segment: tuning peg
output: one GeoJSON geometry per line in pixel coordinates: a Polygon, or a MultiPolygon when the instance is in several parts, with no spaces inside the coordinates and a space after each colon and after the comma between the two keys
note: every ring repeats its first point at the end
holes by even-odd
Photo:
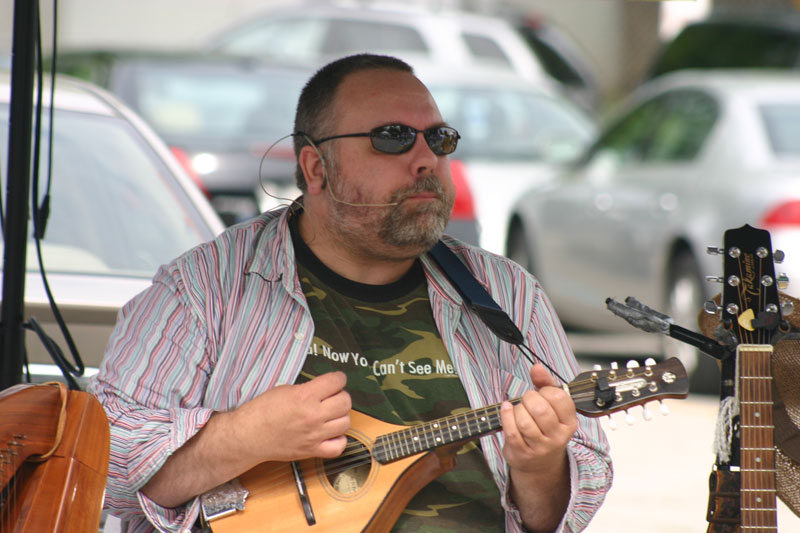
{"type": "Polygon", "coordinates": [[[625,416],[625,420],[626,424],[630,426],[634,425],[635,421],[635,417],[628,412],[628,410],[625,410],[626,415],[625,416]]]}
{"type": "Polygon", "coordinates": [[[654,366],[656,363],[655,359],[651,357],[647,357],[644,362],[645,366],[654,366]]]}
{"type": "Polygon", "coordinates": [[[705,275],[705,280],[709,282],[723,283],[724,282],[724,278],[720,276],[715,276],[707,275],[706,277],[705,275]]]}
{"type": "Polygon", "coordinates": [[[610,416],[608,416],[608,422],[609,428],[613,431],[617,429],[617,424],[615,420],[610,416]]]}
{"type": "Polygon", "coordinates": [[[652,420],[652,414],[650,410],[645,406],[643,404],[642,408],[643,412],[642,416],[645,421],[649,421],[652,420]]]}
{"type": "Polygon", "coordinates": [[[629,368],[637,368],[640,366],[637,360],[630,360],[626,363],[626,367],[629,368]]]}
{"type": "Polygon", "coordinates": [[[602,370],[602,366],[599,364],[594,364],[591,370],[598,371],[602,370]]]}
{"type": "Polygon", "coordinates": [[[793,314],[794,310],[794,304],[790,301],[785,301],[781,303],[781,312],[783,317],[793,314]]]}
{"type": "Polygon", "coordinates": [[[773,253],[773,261],[778,264],[779,264],[783,262],[785,258],[785,254],[782,250],[776,249],[773,253]]]}
{"type": "Polygon", "coordinates": [[[789,283],[789,278],[787,274],[786,273],[782,273],[777,276],[776,282],[777,280],[777,285],[780,290],[784,290],[788,287],[789,283]]]}
{"type": "Polygon", "coordinates": [[[663,416],[667,416],[669,413],[669,407],[661,400],[659,400],[660,406],[660,411],[662,415],[663,416]]]}
{"type": "Polygon", "coordinates": [[[708,246],[706,250],[708,255],[720,255],[724,254],[724,248],[722,248],[714,246],[708,246]]]}
{"type": "Polygon", "coordinates": [[[712,300],[707,300],[709,301],[704,302],[703,307],[704,311],[708,314],[712,315],[720,313],[722,309],[722,307],[712,300]]]}
{"type": "Polygon", "coordinates": [[[614,370],[617,370],[619,367],[618,363],[616,361],[612,361],[610,364],[610,368],[614,370]]]}

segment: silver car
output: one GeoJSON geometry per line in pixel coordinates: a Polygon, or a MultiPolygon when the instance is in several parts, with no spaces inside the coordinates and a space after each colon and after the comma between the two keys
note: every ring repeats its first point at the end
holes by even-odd
{"type": "MultiPolygon", "coordinates": [[[[56,78],[50,213],[40,248],[46,278],[55,301],[75,342],[80,357],[88,367],[98,367],[120,306],[149,285],[157,268],[191,247],[216,236],[224,227],[209,203],[178,163],[165,145],[141,119],[112,96],[96,86],[68,78],[56,78]]],[[[36,243],[32,239],[27,246],[27,273],[25,281],[25,319],[35,318],[67,355],[67,345],[55,322],[39,266],[36,243]]],[[[53,373],[52,359],[36,336],[28,330],[26,334],[26,347],[33,374],[40,377],[53,373]]],[[[7,162],[10,74],[0,70],[0,161],[7,162]]],[[[49,100],[46,96],[43,123],[39,199],[45,192],[49,125],[48,116],[49,100]]],[[[1,173],[5,190],[6,171],[1,173]]]]}
{"type": "MultiPolygon", "coordinates": [[[[721,276],[722,260],[707,253],[708,246],[722,246],[724,231],[747,223],[771,232],[773,247],[785,251],[787,260],[776,268],[790,277],[800,275],[800,76],[791,73],[734,71],[684,71],[662,77],[641,87],[598,137],[579,162],[564,174],[528,191],[514,206],[506,254],[529,268],[542,281],[562,320],[572,327],[606,331],[631,332],[633,327],[605,309],[605,298],[625,299],[629,295],[673,317],[678,325],[697,331],[697,314],[707,298],[720,292],[721,286],[707,282],[705,276],[721,276]]],[[[677,352],[693,375],[693,387],[709,389],[717,386],[715,361],[684,344],[665,342],[669,354],[677,352]]],[[[797,297],[798,285],[786,291],[797,297]]]]}

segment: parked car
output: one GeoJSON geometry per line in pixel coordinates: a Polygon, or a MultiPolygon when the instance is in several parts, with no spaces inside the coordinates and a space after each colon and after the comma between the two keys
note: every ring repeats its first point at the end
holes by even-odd
{"type": "Polygon", "coordinates": [[[548,74],[535,54],[511,24],[500,18],[458,11],[382,2],[363,4],[305,2],[275,7],[217,32],[207,40],[211,49],[230,53],[273,58],[286,61],[323,63],[338,57],[358,52],[384,53],[397,56],[413,64],[423,61],[456,68],[469,68],[476,65],[499,65],[514,71],[540,88],[551,92],[560,90],[560,82],[548,74]]]}
{"type": "Polygon", "coordinates": [[[509,20],[535,54],[545,70],[551,77],[558,81],[561,92],[591,115],[595,115],[599,110],[602,102],[596,74],[586,54],[570,35],[561,28],[541,17],[533,16],[517,16],[509,20]]]}
{"type": "MultiPolygon", "coordinates": [[[[641,86],[621,112],[602,130],[588,151],[567,172],[529,191],[515,204],[507,248],[508,255],[530,269],[542,281],[561,319],[572,327],[609,331],[631,331],[631,326],[605,309],[605,298],[623,299],[629,295],[673,317],[678,325],[697,330],[697,314],[706,299],[722,289],[705,281],[705,276],[721,276],[721,258],[706,254],[707,246],[721,246],[725,230],[748,224],[771,231],[773,247],[786,251],[786,261],[776,269],[795,277],[800,276],[800,75],[791,72],[713,71],[681,71],[666,75],[641,86]]],[[[692,350],[690,346],[665,339],[667,354],[678,353],[693,376],[694,388],[717,386],[715,361],[692,350]]],[[[799,288],[790,286],[787,292],[797,297],[799,288]]]]}
{"type": "Polygon", "coordinates": [[[558,168],[581,154],[591,141],[595,126],[585,113],[565,98],[546,94],[512,73],[488,68],[465,70],[430,67],[417,69],[418,74],[430,89],[444,118],[461,133],[458,149],[450,158],[458,162],[472,192],[480,231],[480,246],[498,254],[504,253],[511,207],[514,201],[531,186],[550,177],[558,168]]]}
{"type": "Polygon", "coordinates": [[[675,37],[664,45],[650,69],[649,77],[654,77],[680,69],[752,68],[797,70],[800,66],[800,13],[794,8],[778,9],[761,6],[748,8],[739,6],[734,8],[716,8],[708,18],[689,24],[675,37]]]}
{"type": "Polygon", "coordinates": [[[114,93],[150,124],[209,193],[214,207],[228,225],[258,215],[257,199],[252,194],[260,180],[284,182],[292,177],[294,165],[293,152],[284,150],[272,150],[268,157],[262,158],[268,146],[292,131],[297,100],[303,85],[314,71],[310,67],[269,63],[254,59],[215,54],[187,52],[161,52],[137,50],[73,50],[60,53],[56,64],[59,71],[99,84],[114,93]]]}
{"type": "MultiPolygon", "coordinates": [[[[98,87],[75,79],[59,76],[56,82],[50,212],[41,248],[46,277],[57,305],[74,339],[80,356],[88,367],[98,367],[121,305],[148,286],[157,268],[191,247],[214,237],[225,228],[205,197],[191,180],[163,142],[144,121],[118,100],[98,87]]],[[[35,317],[66,354],[67,347],[55,323],[39,270],[35,243],[32,239],[27,245],[27,272],[25,282],[25,318],[35,317]]],[[[7,161],[10,96],[10,72],[0,70],[0,161],[7,161]]],[[[27,355],[36,376],[53,375],[56,367],[38,339],[29,330],[26,334],[27,355]]],[[[46,179],[49,122],[45,108],[41,141],[41,197],[46,179]]],[[[3,191],[8,174],[2,171],[3,191]]],[[[50,107],[50,98],[45,98],[45,106],[50,107]]]]}

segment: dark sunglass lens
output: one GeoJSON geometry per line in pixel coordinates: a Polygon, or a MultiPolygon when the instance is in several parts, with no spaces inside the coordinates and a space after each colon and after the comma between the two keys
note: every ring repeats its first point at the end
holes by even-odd
{"type": "Polygon", "coordinates": [[[416,131],[409,126],[399,125],[389,125],[376,128],[371,131],[371,136],[372,144],[375,149],[385,153],[396,154],[402,153],[408,150],[413,144],[416,137],[416,131]]]}
{"type": "Polygon", "coordinates": [[[425,131],[425,137],[427,142],[433,152],[438,155],[447,155],[453,153],[457,146],[459,135],[455,129],[447,127],[438,127],[425,131]]]}

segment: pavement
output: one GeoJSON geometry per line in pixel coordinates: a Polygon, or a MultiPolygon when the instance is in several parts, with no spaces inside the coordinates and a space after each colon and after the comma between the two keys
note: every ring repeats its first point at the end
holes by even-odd
{"type": "MultiPolygon", "coordinates": [[[[591,533],[705,533],[708,525],[705,518],[708,500],[708,479],[714,460],[712,448],[719,403],[716,397],[691,394],[684,400],[670,399],[663,401],[670,413],[662,417],[658,401],[646,404],[653,416],[650,421],[643,420],[641,407],[631,408],[635,421],[632,426],[625,423],[625,413],[618,413],[611,416],[618,428],[611,430],[608,417],[604,417],[601,422],[609,439],[615,474],[614,484],[603,505],[585,531],[591,533]]],[[[800,533],[800,519],[779,500],[778,515],[778,530],[782,533],[800,533]]]]}

